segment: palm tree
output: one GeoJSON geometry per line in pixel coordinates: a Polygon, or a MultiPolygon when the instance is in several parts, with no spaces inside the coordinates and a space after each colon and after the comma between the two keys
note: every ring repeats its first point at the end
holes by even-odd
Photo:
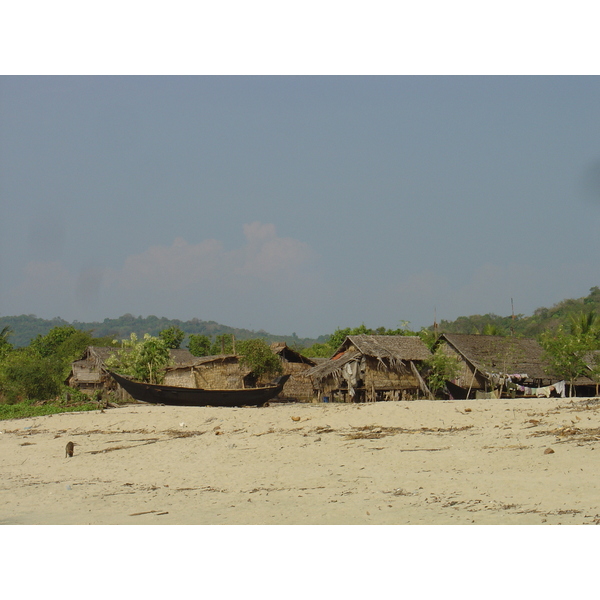
{"type": "Polygon", "coordinates": [[[571,315],[569,319],[570,329],[572,335],[583,336],[590,334],[598,335],[600,327],[600,320],[595,312],[591,311],[584,313],[580,313],[575,315],[571,315]]]}
{"type": "Polygon", "coordinates": [[[505,333],[498,325],[490,323],[487,323],[484,328],[483,327],[482,334],[484,335],[503,336],[505,333]]]}
{"type": "Polygon", "coordinates": [[[8,343],[8,338],[13,332],[12,328],[9,326],[5,326],[0,332],[0,345],[3,345],[4,343],[8,343]]]}

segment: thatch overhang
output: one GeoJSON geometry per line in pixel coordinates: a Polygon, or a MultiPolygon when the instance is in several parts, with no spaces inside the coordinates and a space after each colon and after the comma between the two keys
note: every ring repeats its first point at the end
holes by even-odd
{"type": "Polygon", "coordinates": [[[361,356],[360,352],[353,351],[355,352],[347,352],[338,358],[334,359],[329,359],[321,362],[305,372],[305,376],[309,377],[315,381],[320,381],[329,377],[341,378],[342,368],[348,363],[360,357],[361,356]]]}

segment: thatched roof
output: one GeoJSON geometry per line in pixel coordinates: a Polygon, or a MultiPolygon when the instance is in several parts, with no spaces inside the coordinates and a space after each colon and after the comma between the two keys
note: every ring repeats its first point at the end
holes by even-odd
{"type": "Polygon", "coordinates": [[[354,335],[348,336],[330,359],[317,365],[306,371],[305,375],[317,380],[321,380],[330,376],[335,376],[346,363],[364,356],[373,358],[389,368],[397,368],[405,365],[405,361],[420,361],[428,359],[431,355],[429,350],[419,337],[415,336],[354,335]]]}
{"type": "Polygon", "coordinates": [[[234,354],[218,355],[205,356],[201,357],[196,357],[190,354],[189,355],[188,359],[184,361],[178,362],[167,367],[167,370],[171,370],[195,367],[211,363],[233,361],[238,361],[240,357],[234,354]]]}
{"type": "Polygon", "coordinates": [[[347,352],[335,359],[328,359],[307,370],[304,375],[312,378],[315,380],[321,380],[330,376],[338,374],[343,366],[352,360],[360,357],[360,352],[347,352]]]}
{"type": "Polygon", "coordinates": [[[180,364],[184,364],[191,361],[196,360],[194,359],[198,358],[191,354],[190,350],[182,349],[170,349],[169,352],[171,360],[177,365],[180,364]]]}
{"type": "Polygon", "coordinates": [[[510,374],[527,374],[530,379],[553,379],[552,374],[548,374],[549,363],[543,359],[543,349],[535,339],[485,335],[444,333],[439,337],[452,347],[470,364],[483,374],[487,373],[503,375],[510,374]]]}
{"type": "Polygon", "coordinates": [[[302,363],[313,366],[316,364],[314,360],[304,356],[300,353],[288,347],[285,342],[273,342],[270,347],[272,351],[283,359],[289,362],[302,363]]]}
{"type": "Polygon", "coordinates": [[[353,347],[364,356],[368,356],[379,359],[386,359],[391,362],[416,361],[426,360],[431,357],[431,353],[427,347],[418,336],[366,335],[358,335],[348,336],[338,349],[334,355],[353,347]]]}

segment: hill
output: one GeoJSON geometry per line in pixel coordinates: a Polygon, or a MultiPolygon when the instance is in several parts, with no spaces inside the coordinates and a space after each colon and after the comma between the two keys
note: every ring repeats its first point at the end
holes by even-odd
{"type": "MultiPolygon", "coordinates": [[[[44,335],[57,326],[72,325],[81,330],[93,332],[94,337],[112,336],[118,340],[128,338],[132,332],[140,337],[146,333],[156,335],[163,330],[174,326],[178,327],[188,335],[193,334],[205,335],[212,339],[217,335],[226,334],[232,334],[239,340],[259,338],[269,343],[276,341],[283,341],[290,345],[305,347],[313,344],[323,339],[299,338],[296,334],[280,336],[270,334],[263,330],[256,331],[222,325],[212,321],[204,321],[197,319],[186,321],[153,316],[143,317],[127,314],[115,319],[106,319],[102,322],[90,322],[86,323],[75,321],[71,323],[60,318],[48,320],[31,315],[10,316],[0,317],[0,331],[7,326],[11,328],[12,333],[8,340],[16,347],[23,347],[29,345],[30,341],[39,334],[44,335]]],[[[186,338],[181,346],[183,347],[188,343],[186,338]]]]}
{"type": "MultiPolygon", "coordinates": [[[[258,338],[263,339],[267,342],[282,341],[299,348],[305,348],[317,343],[324,343],[331,336],[325,334],[316,339],[308,338],[299,338],[296,334],[279,336],[271,334],[263,330],[256,331],[222,325],[213,321],[204,321],[196,318],[188,321],[152,316],[144,317],[126,314],[116,319],[106,319],[102,322],[68,322],[59,318],[47,320],[30,315],[0,317],[0,331],[7,326],[13,331],[8,340],[16,347],[25,347],[39,334],[45,335],[55,326],[72,325],[79,329],[92,332],[95,337],[113,336],[117,340],[128,338],[132,332],[141,337],[145,333],[156,335],[163,330],[174,326],[178,327],[188,335],[193,334],[205,335],[214,340],[217,335],[232,334],[239,340],[258,338]]],[[[567,325],[571,317],[588,312],[595,312],[600,315],[600,288],[594,285],[586,297],[575,299],[566,299],[549,308],[542,307],[535,310],[532,316],[517,315],[513,316],[501,316],[493,314],[462,316],[453,321],[442,320],[439,325],[439,332],[458,333],[485,333],[507,335],[512,332],[516,335],[524,337],[536,337],[544,331],[554,329],[563,324],[567,325]]],[[[188,344],[185,338],[182,347],[188,344]]]]}
{"type": "Polygon", "coordinates": [[[532,316],[517,315],[504,317],[493,314],[462,316],[453,321],[442,320],[439,325],[439,332],[456,333],[466,333],[470,334],[483,333],[506,335],[513,331],[515,335],[534,338],[544,331],[556,329],[559,325],[568,325],[570,318],[588,312],[594,312],[600,315],[600,288],[595,286],[591,288],[588,296],[576,299],[565,299],[550,308],[541,307],[535,310],[532,316]]]}

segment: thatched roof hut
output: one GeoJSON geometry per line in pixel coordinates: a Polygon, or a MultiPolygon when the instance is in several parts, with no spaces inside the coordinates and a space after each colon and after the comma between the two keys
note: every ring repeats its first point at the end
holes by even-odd
{"type": "MultiPolygon", "coordinates": [[[[472,397],[499,394],[493,390],[503,389],[512,395],[536,395],[535,391],[555,385],[560,378],[553,374],[549,363],[544,357],[544,350],[535,339],[484,335],[443,333],[438,341],[444,352],[458,358],[461,366],[460,375],[448,385],[454,397],[472,397]],[[506,384],[511,384],[508,390],[506,384]],[[517,389],[512,384],[517,384],[517,389]]],[[[581,378],[574,383],[578,385],[588,385],[592,382],[587,378],[581,378]]]]}
{"type": "Polygon", "coordinates": [[[358,402],[362,401],[393,400],[413,398],[422,395],[429,398],[431,394],[420,374],[418,368],[422,362],[430,357],[431,353],[419,337],[413,336],[354,335],[348,336],[330,359],[317,365],[306,372],[313,382],[314,392],[320,401],[327,399],[358,402]]]}

